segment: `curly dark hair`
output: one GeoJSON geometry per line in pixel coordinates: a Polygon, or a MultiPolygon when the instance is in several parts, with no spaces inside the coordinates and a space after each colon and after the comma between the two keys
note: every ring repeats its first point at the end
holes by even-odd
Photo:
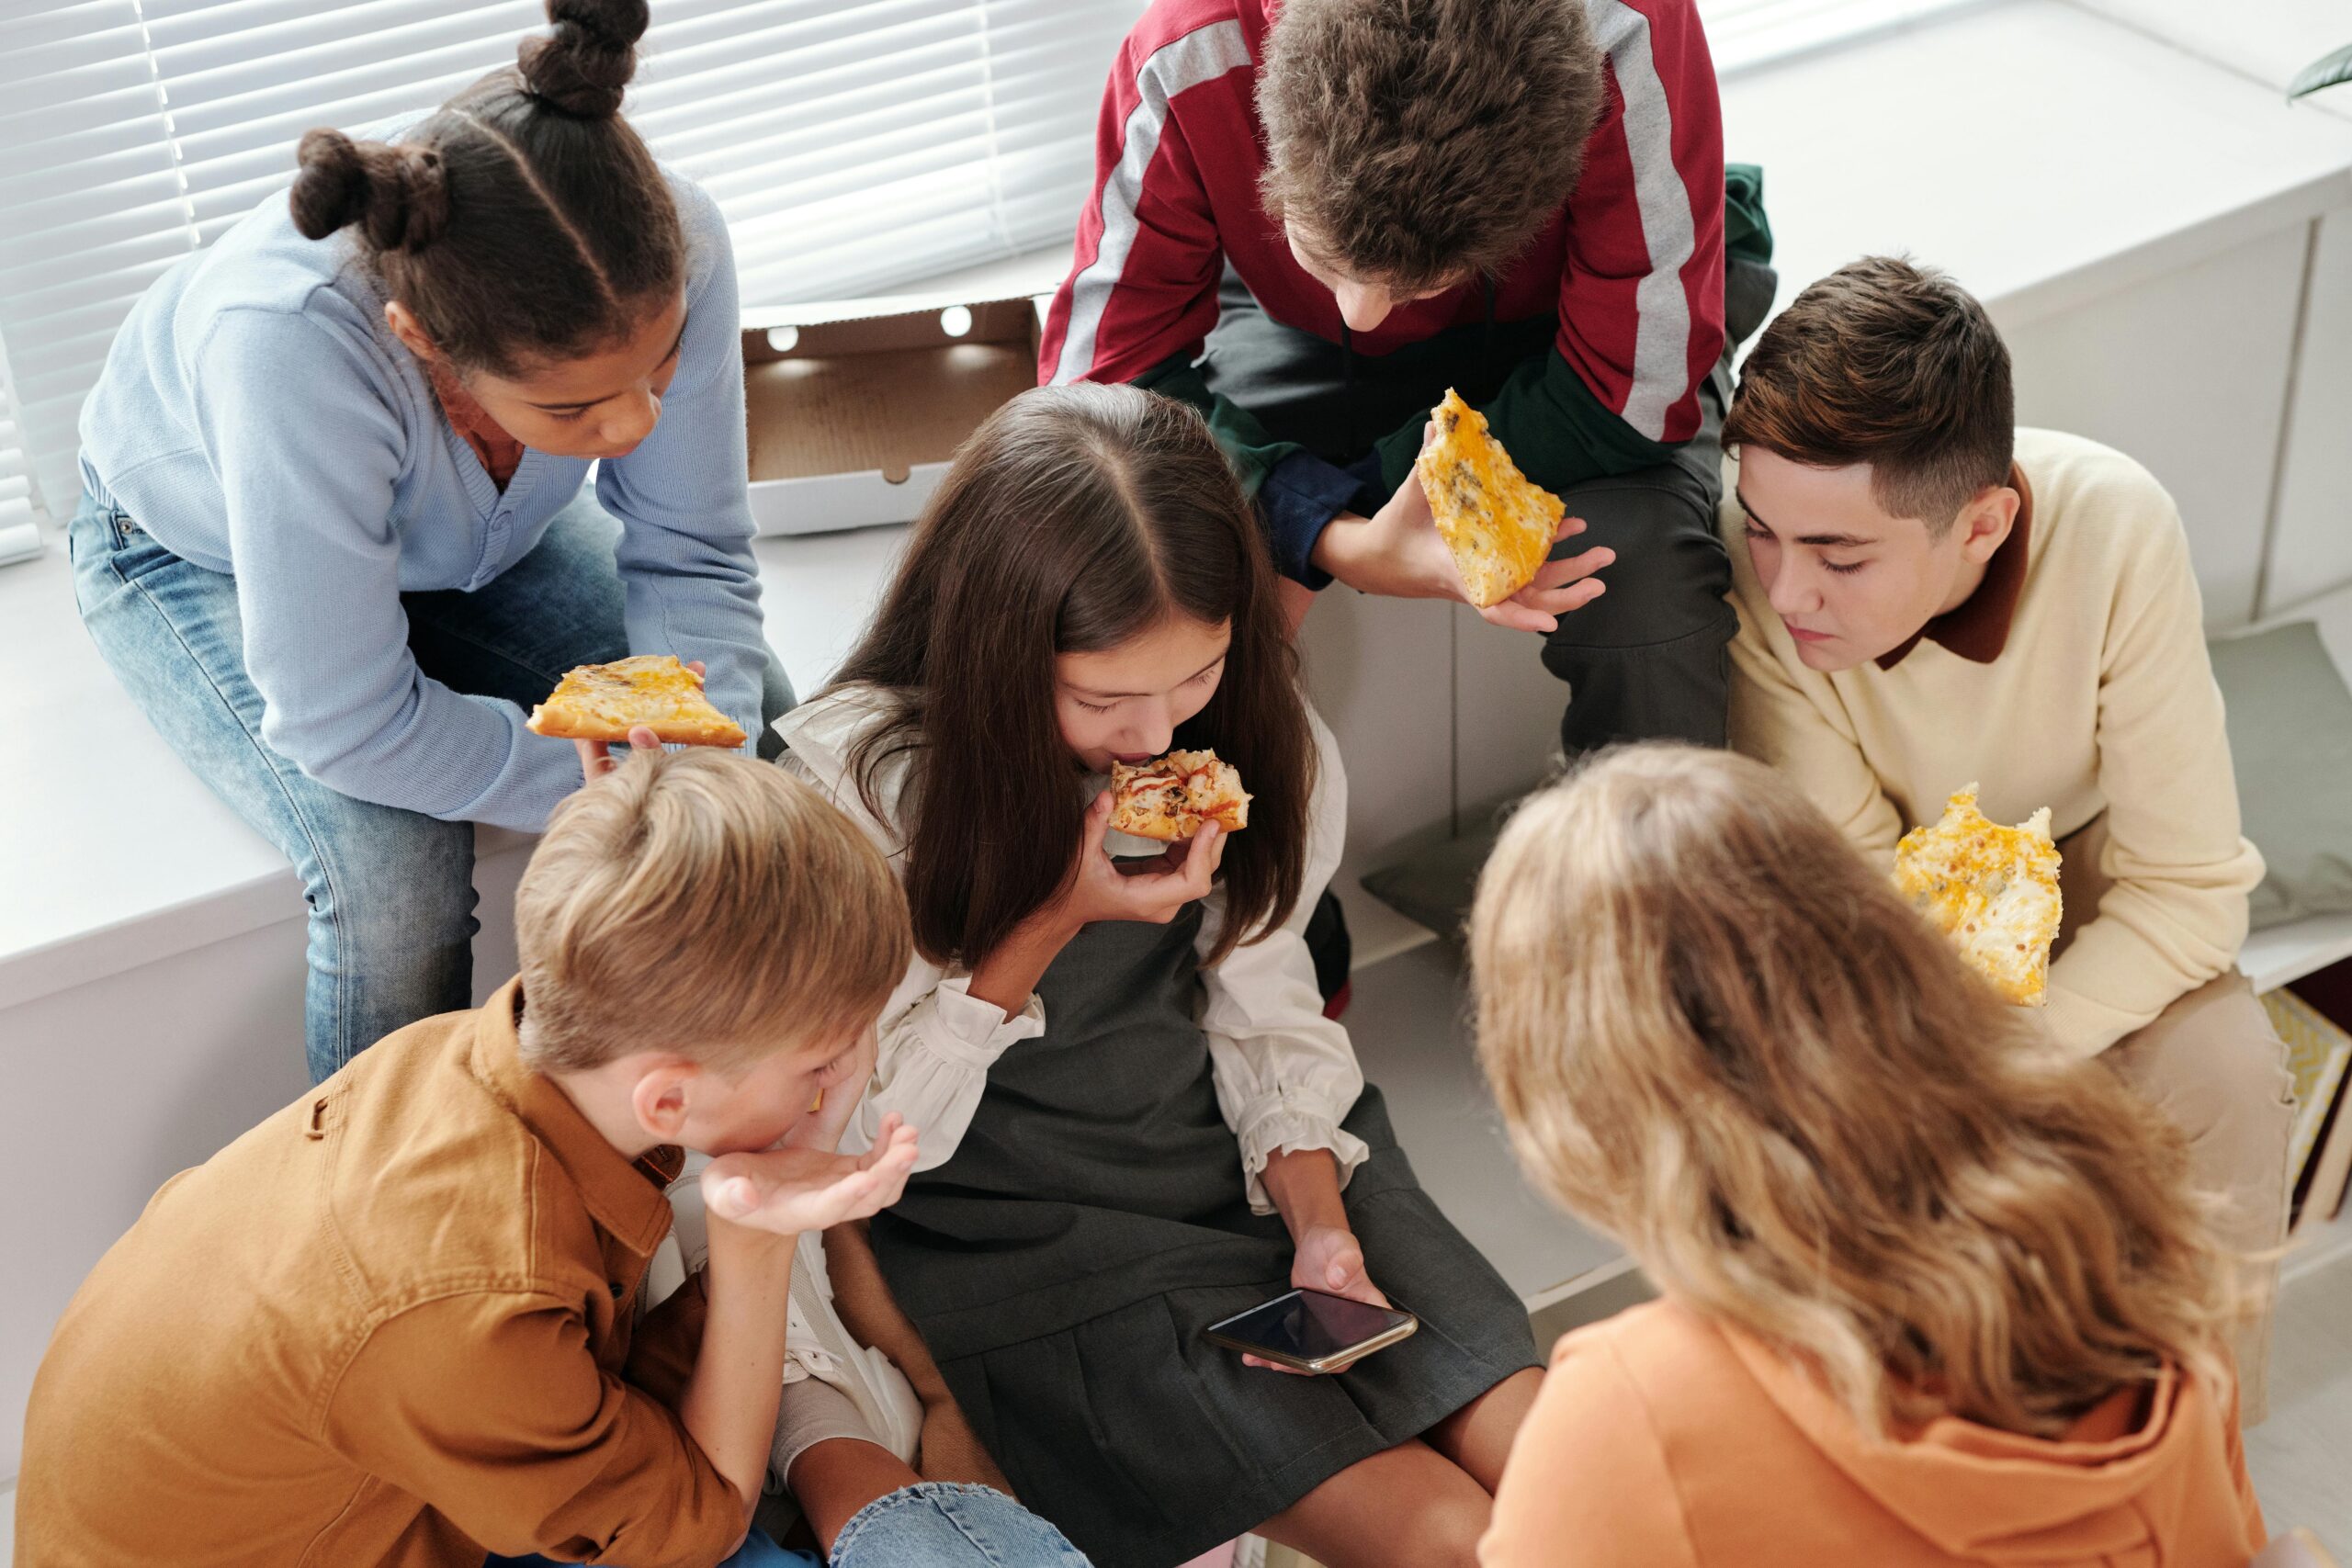
{"type": "Polygon", "coordinates": [[[1317,255],[1358,278],[1408,291],[1444,286],[1506,265],[1574,191],[1604,98],[1602,61],[1579,0],[1287,0],[1270,30],[1255,93],[1269,151],[1261,186],[1268,213],[1289,223],[1317,255]]]}
{"type": "Polygon", "coordinates": [[[346,228],[391,297],[409,308],[439,353],[458,367],[512,375],[536,360],[561,359],[625,337],[684,286],[685,246],[675,206],[652,154],[618,113],[648,20],[646,0],[547,0],[552,32],[523,39],[515,64],[481,78],[394,142],[356,142],[335,130],[312,130],[302,138],[289,207],[300,232],[318,241],[346,228]]]}

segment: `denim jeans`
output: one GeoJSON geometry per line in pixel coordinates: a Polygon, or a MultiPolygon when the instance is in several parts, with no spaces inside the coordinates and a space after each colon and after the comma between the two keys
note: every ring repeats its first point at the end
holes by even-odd
{"type": "MultiPolygon", "coordinates": [[[[879,1498],[854,1517],[841,1530],[830,1559],[830,1568],[1088,1568],[1088,1560],[1052,1526],[999,1492],[979,1485],[921,1483],[879,1498]]],[[[755,1529],[741,1547],[718,1568],[825,1568],[825,1562],[808,1553],[786,1551],[755,1529]]],[[[548,1558],[492,1558],[485,1568],[558,1568],[548,1558]]]]}
{"type": "MultiPolygon", "coordinates": [[[[301,880],[308,914],[305,1028],[310,1074],[322,1080],[365,1046],[416,1020],[470,1005],[474,827],[352,798],[312,780],[260,739],[264,702],[246,672],[234,579],[184,561],[140,529],[133,519],[85,493],[70,526],[70,542],[79,611],[102,655],[164,738],[220,798],[288,857],[301,880]]],[[[459,691],[529,705],[543,700],[567,668],[627,656],[623,590],[613,555],[619,526],[584,494],[554,519],[538,546],[482,590],[403,593],[411,649],[424,673],[459,691]]],[[[771,657],[763,689],[764,717],[772,719],[793,703],[782,668],[771,657]]],[[[778,744],[763,726],[762,751],[772,756],[778,744]]]]}

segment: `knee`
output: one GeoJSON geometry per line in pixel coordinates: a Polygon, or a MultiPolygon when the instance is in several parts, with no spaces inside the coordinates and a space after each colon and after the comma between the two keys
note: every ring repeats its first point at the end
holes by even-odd
{"type": "Polygon", "coordinates": [[[2246,984],[2233,975],[2179,1000],[2147,1031],[2163,1059],[2148,1065],[2161,1095],[2184,1120],[2198,1124],[2255,1124],[2292,1120],[2292,1083],[2286,1049],[2265,1010],[2246,984]]]}
{"type": "Polygon", "coordinates": [[[427,950],[469,941],[475,929],[472,825],[440,821],[386,807],[371,807],[363,820],[336,823],[334,830],[314,833],[300,870],[311,921],[331,925],[340,940],[380,952],[427,950]]]}
{"type": "Polygon", "coordinates": [[[1444,1564],[1451,1568],[1476,1568],[1478,1544],[1491,1521],[1491,1502],[1482,1494],[1476,1497],[1450,1495],[1430,1500],[1416,1512],[1406,1550],[1399,1552],[1396,1561],[1424,1564],[1444,1564]]]}

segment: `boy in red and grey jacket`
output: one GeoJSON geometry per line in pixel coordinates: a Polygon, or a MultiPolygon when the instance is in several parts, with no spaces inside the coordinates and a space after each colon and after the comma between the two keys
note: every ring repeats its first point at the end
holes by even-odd
{"type": "MultiPolygon", "coordinates": [[[[1157,0],[1130,34],[1112,73],[1098,130],[1096,186],[1080,222],[1073,269],[1055,298],[1041,348],[1043,380],[1130,379],[1200,406],[1255,496],[1282,570],[1309,590],[1337,579],[1367,592],[1461,599],[1464,591],[1409,472],[1429,409],[1451,384],[1482,409],[1520,467],[1586,522],[1576,548],[1487,619],[1548,634],[1544,662],[1572,687],[1562,739],[1570,755],[1615,740],[1657,736],[1724,743],[1729,570],[1713,531],[1725,354],[1725,175],[1713,73],[1692,0],[1157,0]]],[[[1744,334],[1769,307],[1773,282],[1753,170],[1734,170],[1729,241],[1736,256],[1733,317],[1744,334]]]]}

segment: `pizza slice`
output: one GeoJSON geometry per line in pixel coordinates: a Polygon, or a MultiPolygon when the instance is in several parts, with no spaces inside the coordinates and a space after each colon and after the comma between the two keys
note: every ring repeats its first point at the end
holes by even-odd
{"type": "Polygon", "coordinates": [[[1527,480],[1489,431],[1487,418],[1450,389],[1431,413],[1436,436],[1416,460],[1416,468],[1440,533],[1450,548],[1474,605],[1490,607],[1525,588],[1548,557],[1566,510],[1558,497],[1527,480]]]}
{"type": "Polygon", "coordinates": [[[704,695],[702,679],[673,656],[633,656],[608,664],[579,666],[567,672],[546,702],[534,708],[526,726],[535,733],[563,739],[625,742],[632,727],[646,726],[664,743],[741,747],[747,738],[741,728],[710,705],[704,695]]]}
{"type": "Polygon", "coordinates": [[[1931,922],[1951,938],[1964,959],[2015,1004],[2045,1006],[2050,949],[2061,925],[2060,854],[2052,838],[2048,807],[2014,829],[1991,823],[1979,809],[1975,784],[1952,795],[1939,823],[1907,832],[1897,847],[1894,870],[1894,884],[1931,922]]]}
{"type": "Polygon", "coordinates": [[[1152,761],[1132,766],[1114,762],[1111,785],[1115,800],[1110,826],[1116,830],[1148,839],[1168,841],[1189,840],[1213,820],[1227,832],[1247,827],[1250,795],[1242,790],[1238,770],[1217,758],[1213,750],[1174,750],[1152,761]]]}

